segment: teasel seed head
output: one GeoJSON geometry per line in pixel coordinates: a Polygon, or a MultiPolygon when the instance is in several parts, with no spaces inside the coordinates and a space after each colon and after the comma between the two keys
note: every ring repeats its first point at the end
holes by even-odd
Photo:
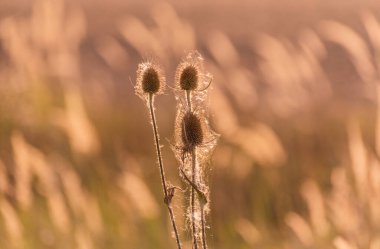
{"type": "Polygon", "coordinates": [[[178,161],[182,163],[184,159],[188,157],[190,152],[196,149],[197,156],[199,161],[203,162],[211,157],[212,152],[216,145],[218,141],[219,135],[212,130],[210,126],[207,118],[207,114],[204,110],[200,109],[196,109],[192,111],[187,108],[187,105],[181,102],[177,102],[177,112],[175,120],[174,139],[172,144],[172,148],[178,161]]]}
{"type": "Polygon", "coordinates": [[[190,112],[188,112],[183,116],[181,128],[182,141],[185,147],[188,148],[193,148],[203,143],[204,137],[201,121],[199,117],[194,113],[190,112]]]}
{"type": "Polygon", "coordinates": [[[146,69],[144,73],[143,72],[142,88],[144,92],[150,94],[154,94],[158,92],[160,88],[160,82],[158,73],[153,67],[146,69]]]}
{"type": "Polygon", "coordinates": [[[182,59],[178,66],[176,70],[175,79],[175,86],[177,90],[191,91],[198,90],[198,88],[202,88],[205,80],[204,74],[203,63],[203,59],[199,52],[195,51],[191,51],[182,59]]]}
{"type": "Polygon", "coordinates": [[[179,82],[181,90],[188,90],[186,91],[196,90],[198,86],[198,81],[199,77],[198,75],[199,73],[196,67],[192,65],[189,65],[183,69],[180,75],[180,82],[179,82]]]}
{"type": "Polygon", "coordinates": [[[151,62],[144,62],[139,64],[137,72],[137,80],[136,84],[135,89],[136,94],[145,99],[151,95],[157,95],[162,93],[164,89],[165,85],[165,78],[162,73],[162,71],[158,64],[151,62]]]}

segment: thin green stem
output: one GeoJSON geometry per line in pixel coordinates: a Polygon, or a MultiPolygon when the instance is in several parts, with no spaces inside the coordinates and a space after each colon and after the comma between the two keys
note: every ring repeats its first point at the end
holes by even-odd
{"type": "Polygon", "coordinates": [[[154,137],[157,155],[159,164],[159,168],[164,195],[164,199],[168,209],[170,218],[175,236],[178,249],[182,249],[181,243],[180,240],[179,235],[175,221],[175,218],[171,204],[171,196],[168,196],[168,192],[167,185],[164,168],[163,163],[162,155],[160,146],[159,141],[158,131],[157,127],[156,120],[153,103],[153,96],[151,93],[149,96],[149,106],[150,114],[152,122],[154,137]]]}

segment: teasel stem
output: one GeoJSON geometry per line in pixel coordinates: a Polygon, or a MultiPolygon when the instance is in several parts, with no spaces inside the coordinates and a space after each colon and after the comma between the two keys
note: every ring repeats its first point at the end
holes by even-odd
{"type": "Polygon", "coordinates": [[[171,205],[171,198],[174,196],[169,196],[168,191],[164,168],[163,163],[161,150],[159,142],[158,131],[157,127],[155,114],[153,104],[153,94],[149,94],[149,104],[150,114],[152,122],[154,136],[157,155],[158,159],[159,167],[160,174],[163,187],[164,195],[164,201],[167,206],[169,213],[170,218],[175,236],[176,241],[178,249],[182,249],[181,241],[180,240],[179,235],[176,224],[172,206],[171,205]]]}
{"type": "MultiPolygon", "coordinates": [[[[194,188],[191,188],[190,199],[191,219],[192,240],[193,245],[193,249],[198,249],[197,238],[197,228],[195,222],[195,194],[194,188]]],[[[194,147],[191,151],[191,159],[192,163],[191,172],[191,180],[194,184],[196,181],[196,160],[197,162],[196,153],[196,148],[194,147]]],[[[191,92],[190,90],[186,90],[186,98],[188,106],[190,112],[192,111],[191,96],[191,92]]]]}
{"type": "Polygon", "coordinates": [[[201,209],[201,219],[202,235],[202,241],[203,249],[207,249],[206,235],[205,218],[205,214],[204,207],[202,204],[201,209]]]}
{"type": "MultiPolygon", "coordinates": [[[[196,209],[195,202],[195,192],[194,188],[191,188],[191,210],[192,216],[191,214],[192,219],[191,221],[193,237],[193,243],[194,249],[196,249],[198,248],[197,241],[197,228],[195,222],[195,213],[196,209]]],[[[195,183],[197,178],[196,171],[197,173],[196,165],[197,167],[196,162],[197,158],[196,157],[196,148],[195,148],[191,151],[192,159],[192,165],[191,172],[192,170],[191,180],[194,184],[195,183]]]]}
{"type": "Polygon", "coordinates": [[[186,90],[186,98],[189,110],[190,110],[190,112],[192,111],[191,96],[191,92],[190,90],[186,90]]]}
{"type": "Polygon", "coordinates": [[[193,190],[196,191],[200,200],[201,212],[201,217],[202,235],[202,247],[203,249],[207,249],[206,235],[205,226],[205,213],[204,208],[208,201],[206,195],[200,190],[199,189],[193,181],[191,181],[183,170],[184,169],[180,169],[181,172],[186,181],[190,184],[193,190]]]}

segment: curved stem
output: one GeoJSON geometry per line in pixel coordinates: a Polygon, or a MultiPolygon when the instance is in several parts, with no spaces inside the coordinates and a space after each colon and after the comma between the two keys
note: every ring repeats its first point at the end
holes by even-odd
{"type": "Polygon", "coordinates": [[[177,228],[173,211],[171,204],[171,200],[172,196],[169,196],[168,193],[167,185],[163,163],[161,149],[159,143],[158,129],[157,128],[156,120],[153,103],[153,96],[151,93],[149,96],[149,105],[150,115],[152,122],[154,137],[156,150],[158,159],[160,175],[163,188],[164,195],[164,199],[168,209],[170,218],[175,236],[178,249],[182,249],[182,248],[177,228]]]}

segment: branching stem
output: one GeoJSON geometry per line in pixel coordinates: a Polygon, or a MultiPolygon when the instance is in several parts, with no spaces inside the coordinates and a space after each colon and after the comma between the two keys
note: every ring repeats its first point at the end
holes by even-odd
{"type": "Polygon", "coordinates": [[[191,186],[193,190],[197,192],[199,198],[201,203],[200,202],[201,210],[201,218],[202,236],[202,247],[203,249],[207,249],[206,234],[205,216],[205,212],[204,208],[208,201],[206,196],[205,193],[203,193],[195,183],[191,181],[183,170],[184,169],[180,169],[181,173],[185,179],[191,186]]]}

